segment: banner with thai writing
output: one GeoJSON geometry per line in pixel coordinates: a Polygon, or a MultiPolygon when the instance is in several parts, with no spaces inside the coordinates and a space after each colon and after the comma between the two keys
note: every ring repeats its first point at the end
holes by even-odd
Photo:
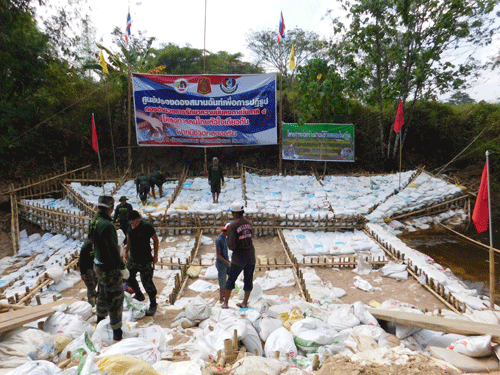
{"type": "Polygon", "coordinates": [[[354,124],[304,124],[303,126],[293,123],[285,123],[283,126],[283,138],[282,157],[286,160],[352,162],[354,161],[354,124]]]}
{"type": "Polygon", "coordinates": [[[208,147],[212,146],[259,145],[277,144],[276,95],[276,78],[275,74],[252,75],[161,75],[132,73],[137,141],[138,145],[147,146],[156,145],[208,147]]]}

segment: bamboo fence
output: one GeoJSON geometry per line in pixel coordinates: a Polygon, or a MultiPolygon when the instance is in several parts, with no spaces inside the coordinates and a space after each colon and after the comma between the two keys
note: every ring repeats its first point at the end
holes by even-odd
{"type": "MultiPolygon", "coordinates": [[[[286,258],[285,262],[281,263],[267,259],[264,263],[259,259],[256,269],[261,270],[291,268],[301,296],[307,301],[311,301],[302,272],[301,267],[325,267],[352,268],[357,266],[357,257],[311,257],[299,263],[289,248],[281,229],[299,229],[315,231],[339,231],[357,229],[362,229],[380,245],[393,259],[404,262],[408,265],[408,270],[415,278],[424,277],[426,282],[424,286],[454,311],[461,312],[465,310],[465,305],[457,300],[453,295],[445,293],[444,287],[428,276],[422,270],[415,266],[389,244],[384,244],[382,239],[374,237],[364,229],[366,220],[362,215],[333,215],[328,216],[280,215],[272,213],[256,213],[244,215],[253,224],[255,236],[279,236],[286,258]]],[[[25,186],[16,188],[12,185],[9,192],[11,200],[13,243],[16,253],[19,248],[19,231],[18,218],[21,217],[38,225],[45,230],[64,234],[71,238],[84,239],[88,230],[88,224],[97,208],[88,202],[71,188],[69,182],[79,182],[83,184],[103,183],[96,171],[94,179],[86,170],[89,166],[34,182],[29,180],[25,186]],[[66,210],[43,207],[35,203],[29,204],[22,202],[21,198],[41,197],[55,194],[64,196],[84,213],[80,214],[72,213],[66,210]]],[[[168,267],[181,270],[175,277],[174,287],[168,299],[172,305],[182,294],[188,280],[187,271],[191,265],[202,265],[198,255],[202,232],[216,232],[222,226],[233,219],[229,212],[223,212],[215,214],[181,213],[170,215],[166,213],[168,208],[180,194],[189,171],[184,168],[176,188],[163,215],[154,218],[149,216],[150,221],[158,223],[155,227],[158,235],[196,234],[196,240],[190,255],[186,260],[162,258],[158,264],[161,268],[168,267]]],[[[469,196],[460,196],[410,213],[394,216],[393,220],[421,215],[431,215],[454,208],[470,205],[469,196]]],[[[241,165],[240,176],[242,182],[243,198],[246,199],[245,179],[247,170],[252,168],[241,165]]],[[[126,170],[121,178],[116,181],[115,193],[125,183],[130,174],[130,170],[126,170]]],[[[368,261],[375,267],[382,267],[388,261],[381,259],[372,259],[368,261]]],[[[18,299],[24,303],[30,298],[24,299],[31,291],[18,299]]],[[[422,171],[418,171],[410,180],[414,180],[422,171]]],[[[319,179],[318,171],[314,171],[315,175],[319,179]]]]}
{"type": "Polygon", "coordinates": [[[416,265],[414,265],[410,259],[405,259],[405,255],[398,250],[397,250],[389,243],[384,240],[386,239],[380,238],[377,234],[372,233],[365,229],[364,232],[377,243],[381,246],[384,251],[393,259],[405,263],[407,266],[407,270],[418,282],[423,276],[424,282],[422,285],[440,300],[449,308],[453,311],[459,314],[466,311],[466,305],[454,297],[452,293],[446,293],[444,286],[427,275],[425,271],[421,269],[416,265]]]}

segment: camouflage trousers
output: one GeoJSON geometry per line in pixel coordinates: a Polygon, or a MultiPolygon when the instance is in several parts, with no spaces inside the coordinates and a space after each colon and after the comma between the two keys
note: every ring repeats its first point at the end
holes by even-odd
{"type": "Polygon", "coordinates": [[[130,260],[129,260],[127,264],[127,268],[130,272],[130,276],[127,282],[129,286],[133,289],[135,294],[142,294],[138,283],[136,277],[137,273],[139,272],[142,284],[150,299],[151,300],[155,298],[157,294],[157,290],[154,284],[153,280],[154,268],[152,263],[142,264],[136,263],[130,260]]]}
{"type": "Polygon", "coordinates": [[[96,314],[98,318],[105,318],[109,313],[111,329],[115,330],[122,327],[122,318],[124,295],[124,288],[122,276],[120,270],[116,269],[108,270],[104,270],[96,265],[95,264],[94,269],[96,273],[98,284],[98,291],[96,309],[96,314]]]}
{"type": "Polygon", "coordinates": [[[88,269],[85,274],[86,278],[84,282],[87,288],[87,297],[88,301],[92,306],[96,306],[97,294],[97,284],[98,284],[95,271],[92,269],[88,269]]]}

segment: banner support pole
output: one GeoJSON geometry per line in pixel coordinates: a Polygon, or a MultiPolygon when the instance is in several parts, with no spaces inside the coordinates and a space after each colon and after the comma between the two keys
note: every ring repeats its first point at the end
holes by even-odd
{"type": "MultiPolygon", "coordinates": [[[[101,159],[100,154],[100,150],[98,144],[98,137],[96,137],[96,140],[98,157],[100,172],[101,179],[103,191],[103,195],[105,193],[103,173],[101,159]]],[[[92,113],[92,122],[94,125],[95,128],[95,124],[94,113],[92,113]]],[[[97,130],[96,133],[97,135],[97,130]]]]}
{"type": "Polygon", "coordinates": [[[282,123],[283,105],[283,100],[282,95],[283,97],[282,88],[282,79],[283,75],[284,74],[280,73],[280,111],[279,115],[278,132],[279,157],[279,173],[281,176],[282,172],[282,127],[283,121],[282,123]]]}

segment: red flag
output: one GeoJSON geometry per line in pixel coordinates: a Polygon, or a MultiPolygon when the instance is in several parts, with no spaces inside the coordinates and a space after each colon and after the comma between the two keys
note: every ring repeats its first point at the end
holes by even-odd
{"type": "Polygon", "coordinates": [[[486,161],[482,175],[481,182],[473,212],[472,219],[474,223],[478,233],[484,232],[488,229],[489,217],[488,194],[488,166],[486,161]]]}
{"type": "Polygon", "coordinates": [[[397,134],[401,128],[404,124],[403,104],[401,98],[400,100],[396,116],[394,126],[394,130],[397,134]]]}
{"type": "Polygon", "coordinates": [[[92,144],[93,148],[96,153],[99,153],[98,148],[98,142],[95,125],[94,121],[94,117],[92,117],[92,144]]]}

